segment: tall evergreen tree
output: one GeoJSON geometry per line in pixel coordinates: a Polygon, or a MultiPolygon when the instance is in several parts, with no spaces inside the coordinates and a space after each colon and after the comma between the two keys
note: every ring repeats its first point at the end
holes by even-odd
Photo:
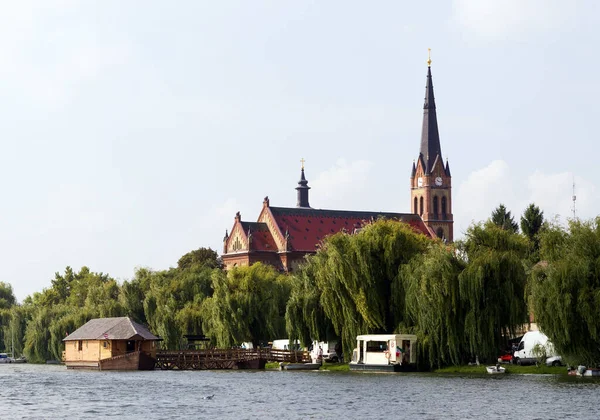
{"type": "Polygon", "coordinates": [[[492,223],[498,226],[503,229],[514,233],[518,233],[518,225],[511,214],[511,212],[507,210],[504,204],[500,204],[492,213],[491,218],[492,223]]]}
{"type": "Polygon", "coordinates": [[[541,211],[539,207],[532,203],[527,207],[522,216],[520,220],[520,224],[521,230],[525,236],[527,236],[532,242],[536,250],[539,248],[539,242],[538,235],[543,225],[544,219],[543,211],[541,211]]]}

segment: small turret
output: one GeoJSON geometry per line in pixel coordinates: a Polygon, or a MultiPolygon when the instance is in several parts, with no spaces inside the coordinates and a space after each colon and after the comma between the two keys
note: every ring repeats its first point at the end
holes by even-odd
{"type": "Polygon", "coordinates": [[[308,182],[305,177],[304,168],[304,159],[301,159],[302,166],[301,169],[301,177],[298,183],[298,187],[296,187],[297,193],[297,207],[304,208],[310,208],[309,201],[309,191],[310,187],[308,187],[308,182]]]}

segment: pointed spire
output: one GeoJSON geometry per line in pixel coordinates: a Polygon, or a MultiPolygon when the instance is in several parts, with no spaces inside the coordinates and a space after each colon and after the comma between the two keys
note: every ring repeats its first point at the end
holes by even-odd
{"type": "Polygon", "coordinates": [[[298,183],[298,187],[296,187],[297,193],[297,207],[310,208],[309,201],[309,191],[310,187],[308,187],[308,182],[305,177],[304,168],[304,159],[300,159],[302,164],[300,181],[298,183]]]}
{"type": "Polygon", "coordinates": [[[425,170],[428,174],[433,167],[433,163],[437,157],[442,158],[438,127],[435,101],[431,70],[431,60],[429,57],[428,64],[428,68],[425,97],[424,102],[424,110],[420,152],[425,160],[425,170]]]}
{"type": "Polygon", "coordinates": [[[451,175],[449,163],[447,158],[446,160],[446,164],[445,171],[447,176],[450,177],[451,175]]]}
{"type": "Polygon", "coordinates": [[[411,178],[414,178],[416,174],[416,164],[414,159],[413,162],[411,174],[411,178]]]}

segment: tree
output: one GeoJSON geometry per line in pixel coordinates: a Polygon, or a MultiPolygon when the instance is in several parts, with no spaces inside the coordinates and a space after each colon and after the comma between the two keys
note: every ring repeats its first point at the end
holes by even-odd
{"type": "Polygon", "coordinates": [[[272,267],[258,263],[248,267],[236,267],[226,273],[216,269],[212,274],[214,294],[203,302],[202,308],[203,320],[202,326],[204,331],[217,345],[226,347],[251,341],[255,347],[262,341],[268,341],[285,334],[285,315],[286,303],[290,294],[289,277],[279,273],[272,267]]]}
{"type": "Polygon", "coordinates": [[[288,320],[295,323],[304,322],[296,327],[299,332],[309,331],[312,335],[324,329],[326,325],[317,325],[325,322],[332,324],[336,335],[342,339],[345,355],[350,354],[357,335],[372,333],[389,333],[400,330],[407,331],[410,326],[405,321],[405,286],[400,267],[410,261],[412,257],[425,251],[430,241],[426,236],[416,232],[407,224],[390,220],[380,220],[364,227],[359,233],[351,234],[341,232],[327,237],[316,254],[308,258],[299,275],[307,278],[304,288],[293,292],[292,306],[288,306],[288,320]],[[325,316],[325,320],[320,316],[321,307],[325,316]]]}
{"type": "Polygon", "coordinates": [[[600,271],[600,216],[594,220],[581,222],[576,220],[569,221],[568,231],[556,224],[550,225],[540,234],[540,251],[542,262],[536,265],[530,277],[529,288],[531,292],[532,309],[539,327],[551,340],[557,352],[573,365],[582,364],[588,366],[596,366],[600,364],[600,271]]]}
{"type": "Polygon", "coordinates": [[[506,207],[501,203],[492,213],[491,219],[492,223],[501,228],[509,231],[514,233],[518,233],[518,225],[512,216],[510,211],[507,211],[506,207]]]}
{"type": "Polygon", "coordinates": [[[534,244],[534,250],[537,250],[539,247],[539,242],[538,235],[542,227],[544,220],[543,211],[541,211],[539,207],[532,203],[526,209],[521,217],[520,222],[521,230],[526,237],[534,244]]]}
{"type": "Polygon", "coordinates": [[[12,286],[9,284],[4,282],[0,282],[0,309],[8,309],[16,304],[16,299],[13,292],[12,286]]]}
{"type": "Polygon", "coordinates": [[[178,261],[178,269],[185,269],[195,264],[204,265],[211,268],[221,268],[222,264],[221,260],[219,256],[215,251],[210,248],[201,247],[201,248],[189,252],[181,257],[178,261]]]}
{"type": "Polygon", "coordinates": [[[468,353],[465,345],[464,334],[464,329],[466,306],[460,294],[459,274],[464,270],[465,263],[456,257],[453,249],[438,243],[433,243],[425,253],[416,256],[406,265],[402,269],[407,282],[406,291],[406,302],[407,312],[416,326],[416,332],[419,338],[418,342],[420,357],[431,367],[435,366],[439,367],[449,364],[459,364],[466,359],[468,353]]]}
{"type": "Polygon", "coordinates": [[[489,360],[496,360],[499,351],[506,343],[506,338],[514,336],[517,328],[525,323],[527,314],[525,299],[526,274],[522,257],[529,247],[526,239],[510,230],[504,229],[490,221],[484,225],[480,224],[471,226],[467,231],[465,241],[458,245],[462,248],[467,264],[466,269],[459,274],[461,300],[465,306],[465,336],[470,353],[489,360]]]}

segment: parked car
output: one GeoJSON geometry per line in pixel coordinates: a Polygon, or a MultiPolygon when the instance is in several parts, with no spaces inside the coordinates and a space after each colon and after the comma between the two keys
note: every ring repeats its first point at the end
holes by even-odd
{"type": "Polygon", "coordinates": [[[553,357],[548,357],[546,360],[546,365],[549,366],[563,366],[562,360],[561,356],[551,356],[553,357]]]}
{"type": "Polygon", "coordinates": [[[512,352],[507,352],[503,354],[498,358],[498,363],[511,363],[513,357],[512,352]]]}

